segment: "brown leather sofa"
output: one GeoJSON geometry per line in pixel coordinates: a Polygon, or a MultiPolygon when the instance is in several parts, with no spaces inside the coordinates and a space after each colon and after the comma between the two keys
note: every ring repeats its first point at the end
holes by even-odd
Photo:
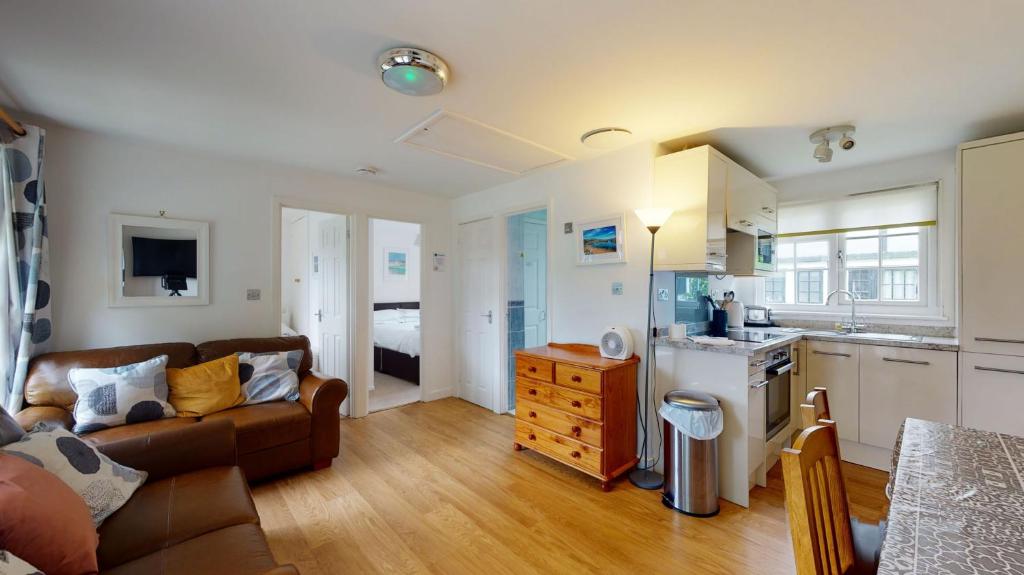
{"type": "Polygon", "coordinates": [[[236,463],[235,431],[231,421],[219,420],[122,438],[105,443],[98,449],[117,462],[149,473],[147,480],[118,511],[105,520],[99,529],[99,545],[97,552],[100,573],[121,575],[138,574],[182,575],[223,574],[298,575],[294,566],[278,566],[266,541],[245,477],[236,463]]]}
{"type": "Polygon", "coordinates": [[[73,426],[73,409],[77,396],[68,383],[68,370],[77,367],[111,367],[143,361],[164,354],[169,357],[168,367],[181,368],[216,359],[238,352],[258,352],[304,350],[299,368],[300,398],[297,402],[282,401],[239,407],[198,418],[171,418],[110,428],[83,435],[83,439],[98,446],[112,442],[162,431],[182,429],[203,421],[229,420],[234,423],[237,436],[238,462],[250,482],[289,470],[311,467],[317,469],[329,466],[340,450],[339,405],[347,396],[348,385],[340,379],[324,377],[312,371],[312,356],[306,336],[239,339],[211,341],[196,346],[190,343],[166,343],[42,354],[32,359],[29,365],[25,387],[25,408],[15,416],[24,429],[29,429],[38,421],[51,421],[69,429],[73,426]]]}

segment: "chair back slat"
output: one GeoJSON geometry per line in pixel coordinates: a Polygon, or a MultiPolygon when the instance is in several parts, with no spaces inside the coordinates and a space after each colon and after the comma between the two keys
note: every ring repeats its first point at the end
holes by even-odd
{"type": "Polygon", "coordinates": [[[854,558],[850,517],[838,451],[834,422],[823,420],[824,425],[814,425],[804,430],[791,448],[783,449],[782,457],[787,509],[789,517],[798,575],[842,575],[852,566],[854,558]]]}

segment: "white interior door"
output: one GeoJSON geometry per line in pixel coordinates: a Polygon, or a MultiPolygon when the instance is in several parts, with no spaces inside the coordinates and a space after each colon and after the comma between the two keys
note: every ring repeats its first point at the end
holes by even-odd
{"type": "Polygon", "coordinates": [[[524,328],[525,332],[524,339],[526,348],[545,345],[547,341],[547,311],[546,307],[547,269],[547,228],[546,223],[536,220],[526,219],[523,223],[523,258],[524,328]]]}
{"type": "Polygon", "coordinates": [[[494,411],[499,382],[497,368],[498,364],[499,348],[497,313],[498,291],[498,270],[493,248],[493,218],[459,225],[459,238],[461,269],[460,335],[461,353],[459,376],[459,394],[463,399],[494,411]]]}
{"type": "Polygon", "coordinates": [[[313,227],[312,258],[313,311],[313,319],[318,326],[319,370],[326,375],[348,380],[348,342],[347,245],[347,222],[345,216],[329,216],[319,220],[313,227]]]}

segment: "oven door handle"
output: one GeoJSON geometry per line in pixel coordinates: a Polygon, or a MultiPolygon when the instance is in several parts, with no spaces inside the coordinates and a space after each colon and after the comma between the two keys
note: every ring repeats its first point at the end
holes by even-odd
{"type": "Polygon", "coordinates": [[[766,372],[768,376],[773,377],[789,372],[793,367],[793,361],[789,361],[784,364],[780,366],[767,369],[766,372]]]}

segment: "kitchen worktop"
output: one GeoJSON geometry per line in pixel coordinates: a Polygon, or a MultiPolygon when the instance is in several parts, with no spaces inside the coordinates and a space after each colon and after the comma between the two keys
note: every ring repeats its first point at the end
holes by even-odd
{"type": "Polygon", "coordinates": [[[677,340],[664,337],[658,338],[656,345],[660,347],[671,347],[736,355],[751,356],[797,342],[802,339],[848,343],[946,351],[958,351],[959,346],[957,338],[925,337],[917,336],[912,339],[901,339],[902,336],[890,334],[862,333],[853,334],[816,330],[773,327],[775,328],[747,328],[778,334],[782,337],[765,342],[735,342],[734,345],[721,346],[697,343],[688,339],[677,340]]]}

